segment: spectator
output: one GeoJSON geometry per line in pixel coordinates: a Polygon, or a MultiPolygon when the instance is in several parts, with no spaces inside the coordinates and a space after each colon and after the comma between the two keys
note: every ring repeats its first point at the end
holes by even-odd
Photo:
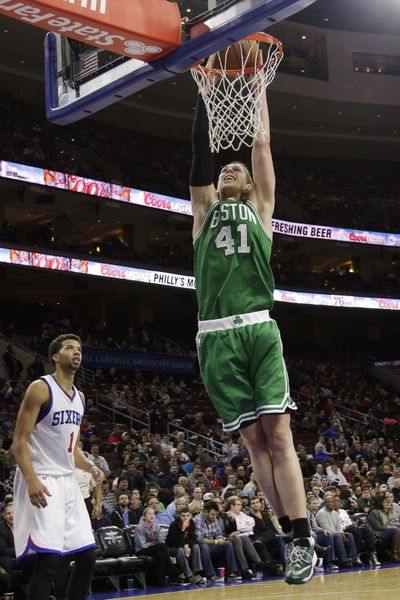
{"type": "Polygon", "coordinates": [[[397,562],[400,561],[400,532],[398,528],[390,526],[387,510],[388,503],[384,495],[377,495],[374,500],[373,507],[369,512],[367,518],[367,524],[368,526],[376,537],[389,552],[391,559],[397,562]]]}
{"type": "Polygon", "coordinates": [[[210,483],[206,477],[202,472],[199,466],[195,465],[192,471],[188,477],[188,486],[192,491],[196,487],[203,485],[205,490],[209,491],[210,487],[210,483]]]}
{"type": "Polygon", "coordinates": [[[161,509],[160,503],[157,497],[150,497],[147,504],[147,507],[153,510],[155,514],[154,518],[154,522],[159,525],[168,526],[173,522],[174,518],[174,514],[161,509]]]}
{"type": "MultiPolygon", "coordinates": [[[[311,534],[315,540],[316,547],[321,546],[326,549],[326,568],[332,571],[337,571],[338,567],[335,562],[336,558],[334,548],[334,535],[328,530],[321,527],[318,523],[315,516],[318,511],[318,504],[316,498],[314,497],[309,501],[307,501],[307,516],[311,534]]],[[[317,555],[318,557],[318,553],[316,549],[317,555]]]]}
{"type": "Polygon", "coordinates": [[[171,464],[173,465],[169,466],[169,470],[168,474],[163,477],[161,481],[161,485],[166,488],[171,489],[177,484],[181,475],[180,476],[179,470],[177,465],[171,464]]]}
{"type": "Polygon", "coordinates": [[[226,512],[220,514],[220,519],[222,523],[221,531],[226,538],[230,540],[233,546],[236,560],[240,570],[243,579],[250,579],[254,578],[254,573],[249,567],[249,563],[254,564],[260,568],[265,569],[266,565],[262,561],[258,553],[251,540],[254,533],[254,528],[255,522],[253,517],[245,514],[242,510],[242,505],[240,499],[236,496],[231,496],[226,502],[226,512]]]}
{"type": "Polygon", "coordinates": [[[330,482],[335,482],[340,486],[346,486],[349,484],[335,461],[331,465],[327,466],[327,478],[328,478],[330,482]]]}
{"type": "Polygon", "coordinates": [[[392,490],[395,484],[395,480],[400,478],[400,467],[394,467],[393,472],[393,473],[388,479],[386,483],[387,483],[389,490],[392,490]]]}
{"type": "Polygon", "coordinates": [[[110,517],[112,524],[118,527],[122,528],[129,525],[136,525],[138,522],[137,514],[129,508],[130,499],[127,494],[123,492],[119,494],[118,501],[118,505],[116,509],[111,512],[110,517]]]}
{"type": "Polygon", "coordinates": [[[202,512],[203,508],[203,489],[200,487],[195,487],[193,490],[193,499],[190,503],[188,507],[191,514],[194,516],[202,512]]]}
{"type": "Polygon", "coordinates": [[[266,510],[263,511],[261,501],[257,496],[250,499],[250,514],[254,520],[254,536],[252,540],[261,559],[265,563],[270,574],[275,575],[281,575],[283,572],[283,566],[286,566],[286,559],[285,544],[282,538],[278,533],[273,524],[270,516],[266,510]]]}
{"type": "Polygon", "coordinates": [[[117,499],[115,493],[111,489],[111,482],[105,478],[102,483],[102,510],[105,515],[109,515],[118,505],[117,499]]]}
{"type": "Polygon", "coordinates": [[[154,557],[157,568],[152,570],[155,585],[159,587],[165,586],[165,575],[169,575],[171,583],[179,583],[179,570],[172,564],[167,545],[164,543],[161,531],[160,526],[154,522],[155,513],[152,508],[147,507],[144,512],[135,531],[135,549],[138,556],[150,556],[154,557]]]}
{"type": "Polygon", "coordinates": [[[372,504],[372,501],[371,490],[370,486],[366,486],[364,485],[361,492],[361,496],[357,499],[357,503],[358,511],[367,514],[371,508],[372,504]]]}
{"type": "Polygon", "coordinates": [[[143,506],[142,504],[139,490],[134,489],[133,491],[132,489],[129,505],[130,510],[135,513],[137,521],[138,522],[143,513],[143,506]]]}
{"type": "Polygon", "coordinates": [[[325,472],[324,467],[322,463],[318,463],[316,466],[316,471],[313,475],[313,477],[317,478],[318,485],[320,486],[321,484],[322,477],[326,476],[325,475],[325,472]]]}
{"type": "Polygon", "coordinates": [[[339,565],[342,567],[363,566],[358,556],[353,535],[349,532],[347,533],[343,532],[340,522],[339,515],[334,510],[333,495],[330,493],[325,495],[324,506],[317,512],[316,516],[317,524],[324,530],[333,536],[335,553],[339,561],[339,565]]]}
{"type": "Polygon", "coordinates": [[[8,503],[3,510],[3,517],[0,522],[0,588],[5,586],[9,588],[8,591],[11,591],[11,585],[12,571],[16,568],[17,564],[15,550],[13,528],[14,530],[14,508],[13,503],[8,503]],[[8,576],[4,575],[3,569],[4,569],[8,576]]]}
{"type": "Polygon", "coordinates": [[[387,511],[388,519],[390,526],[397,527],[400,531],[400,506],[396,503],[394,503],[394,495],[392,491],[388,490],[384,493],[387,503],[387,511]]]}
{"type": "Polygon", "coordinates": [[[89,515],[92,521],[98,520],[102,514],[102,486],[97,486],[95,481],[91,474],[75,467],[75,476],[79,486],[82,496],[84,499],[89,515]]]}
{"type": "Polygon", "coordinates": [[[213,501],[208,501],[205,504],[202,512],[194,518],[196,533],[196,539],[200,546],[201,556],[204,573],[208,580],[212,582],[222,581],[215,573],[212,561],[213,558],[217,558],[222,559],[227,571],[227,580],[240,580],[241,576],[237,572],[238,569],[231,542],[223,537],[218,518],[219,514],[219,509],[218,504],[213,501]]]}
{"type": "Polygon", "coordinates": [[[224,499],[227,492],[231,492],[236,493],[237,487],[237,475],[234,473],[232,473],[227,476],[227,484],[223,489],[221,493],[221,494],[224,499]]]}
{"type": "Polygon", "coordinates": [[[221,483],[214,472],[212,467],[207,467],[204,472],[204,474],[208,481],[209,485],[208,489],[211,491],[218,491],[218,492],[222,489],[222,485],[221,483]]]}
{"type": "Polygon", "coordinates": [[[121,475],[118,479],[117,483],[117,487],[113,492],[117,500],[118,500],[119,496],[121,493],[125,493],[130,498],[129,482],[129,478],[125,475],[121,475]]]}
{"type": "Polygon", "coordinates": [[[126,475],[128,479],[129,483],[129,490],[138,489],[142,495],[145,491],[146,487],[146,483],[144,478],[142,474],[138,470],[134,461],[128,463],[126,470],[126,475]]]}
{"type": "Polygon", "coordinates": [[[394,484],[391,490],[394,496],[394,500],[396,503],[400,503],[400,477],[399,477],[394,480],[394,484]]]}
{"type": "Polygon", "coordinates": [[[365,525],[360,524],[351,520],[347,512],[341,506],[340,497],[336,496],[333,499],[333,508],[338,514],[341,527],[344,532],[351,532],[354,537],[359,559],[361,552],[365,551],[368,552],[369,562],[370,566],[380,566],[381,564],[378,560],[376,550],[374,537],[370,529],[365,525]]]}
{"type": "Polygon", "coordinates": [[[6,374],[7,378],[13,380],[13,379],[18,380],[23,369],[22,363],[16,356],[13,347],[8,344],[6,350],[3,355],[3,362],[6,370],[6,374]]]}
{"type": "Polygon", "coordinates": [[[178,516],[170,525],[166,539],[166,543],[172,555],[176,555],[178,564],[186,579],[189,583],[196,584],[204,584],[207,580],[201,574],[202,568],[200,549],[196,541],[196,535],[195,526],[192,520],[192,515],[188,508],[182,508],[178,511],[178,516]]]}
{"type": "Polygon", "coordinates": [[[106,477],[110,477],[111,473],[109,466],[105,458],[99,454],[99,448],[98,444],[93,444],[90,449],[90,454],[88,458],[92,460],[98,468],[102,470],[105,476],[106,477]]]}
{"type": "Polygon", "coordinates": [[[43,376],[45,372],[44,369],[44,365],[40,356],[41,355],[37,355],[34,360],[27,368],[27,372],[29,377],[32,381],[37,379],[43,376]]]}

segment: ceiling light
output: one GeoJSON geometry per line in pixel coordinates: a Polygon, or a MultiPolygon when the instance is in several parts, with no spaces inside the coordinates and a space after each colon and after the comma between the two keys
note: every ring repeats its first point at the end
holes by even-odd
{"type": "Polygon", "coordinates": [[[377,118],[381,118],[381,114],[377,114],[377,116],[376,114],[377,118]]]}
{"type": "Polygon", "coordinates": [[[293,110],[296,110],[297,108],[296,104],[295,106],[294,104],[292,107],[293,110]]]}
{"type": "Polygon", "coordinates": [[[338,114],[340,116],[344,115],[343,114],[342,111],[339,111],[338,114]]]}
{"type": "Polygon", "coordinates": [[[359,132],[361,129],[360,127],[357,127],[356,130],[357,131],[359,132]]]}
{"type": "Polygon", "coordinates": [[[190,7],[189,9],[188,7],[187,12],[190,13],[191,11],[190,7]]]}
{"type": "Polygon", "coordinates": [[[8,33],[10,31],[8,29],[4,29],[4,33],[8,33]]]}
{"type": "Polygon", "coordinates": [[[397,130],[393,130],[393,134],[397,134],[399,132],[397,130]]]}
{"type": "Polygon", "coordinates": [[[301,37],[301,39],[306,40],[307,38],[307,37],[304,33],[301,37]]]}
{"type": "Polygon", "coordinates": [[[329,18],[327,17],[323,19],[325,23],[326,22],[329,22],[329,18]]]}

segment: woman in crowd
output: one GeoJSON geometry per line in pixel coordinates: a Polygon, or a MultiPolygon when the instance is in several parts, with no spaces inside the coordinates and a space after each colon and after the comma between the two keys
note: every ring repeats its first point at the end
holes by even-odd
{"type": "Polygon", "coordinates": [[[251,540],[253,536],[255,523],[254,518],[246,514],[242,510],[242,504],[239,496],[230,496],[225,504],[226,508],[226,512],[221,514],[222,526],[221,528],[223,533],[231,542],[234,548],[235,556],[243,578],[246,579],[251,579],[254,575],[252,571],[249,567],[249,560],[251,565],[264,569],[266,566],[261,559],[251,540]]]}
{"type": "Polygon", "coordinates": [[[387,511],[388,503],[386,498],[382,495],[378,495],[374,498],[373,509],[368,513],[367,520],[367,524],[374,534],[376,538],[390,554],[393,561],[400,561],[400,530],[389,523],[389,517],[387,511]]]}
{"type": "Polygon", "coordinates": [[[155,585],[160,586],[165,586],[165,575],[169,576],[171,583],[175,583],[179,582],[179,572],[176,567],[172,564],[167,545],[164,542],[160,526],[154,522],[155,513],[154,509],[147,507],[144,512],[135,531],[135,549],[138,556],[142,555],[155,557],[156,563],[156,568],[152,570],[153,577],[155,585]]]}

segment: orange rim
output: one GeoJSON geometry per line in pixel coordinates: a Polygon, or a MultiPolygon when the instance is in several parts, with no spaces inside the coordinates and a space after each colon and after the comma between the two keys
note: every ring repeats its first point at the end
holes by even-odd
{"type": "MultiPolygon", "coordinates": [[[[266,65],[265,63],[255,65],[255,66],[246,68],[225,70],[216,68],[210,68],[200,65],[204,61],[200,61],[189,68],[201,71],[207,74],[219,74],[224,73],[229,75],[248,74],[253,73],[255,69],[258,71],[264,69],[266,65]]],[[[276,53],[272,59],[270,64],[276,63],[278,59],[278,55],[283,55],[283,45],[278,39],[271,35],[261,32],[256,32],[238,41],[251,40],[271,45],[276,45],[278,49],[276,53]]]]}

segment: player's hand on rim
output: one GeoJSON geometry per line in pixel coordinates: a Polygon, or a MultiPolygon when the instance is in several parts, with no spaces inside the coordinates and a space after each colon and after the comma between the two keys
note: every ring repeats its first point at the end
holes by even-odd
{"type": "Polygon", "coordinates": [[[48,504],[46,497],[52,495],[45,485],[36,477],[35,479],[28,483],[28,495],[30,499],[31,504],[38,508],[45,508],[48,504]]]}

